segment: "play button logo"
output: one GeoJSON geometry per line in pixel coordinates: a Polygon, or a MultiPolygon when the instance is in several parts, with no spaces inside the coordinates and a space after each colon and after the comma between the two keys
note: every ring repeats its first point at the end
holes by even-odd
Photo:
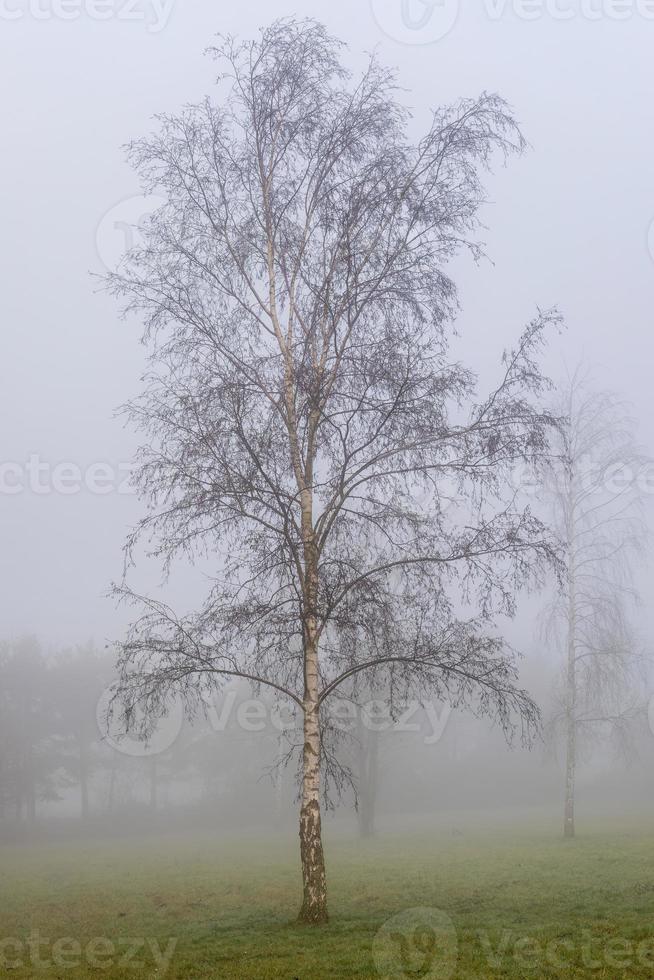
{"type": "Polygon", "coordinates": [[[459,12],[459,0],[371,0],[372,13],[378,25],[387,36],[403,44],[420,45],[431,44],[445,37],[455,26],[459,12]]]}
{"type": "Polygon", "coordinates": [[[375,967],[381,980],[405,980],[412,977],[418,977],[422,980],[451,980],[456,972],[458,953],[458,942],[456,930],[450,917],[441,910],[423,907],[405,910],[385,922],[374,938],[372,950],[375,967]]]}

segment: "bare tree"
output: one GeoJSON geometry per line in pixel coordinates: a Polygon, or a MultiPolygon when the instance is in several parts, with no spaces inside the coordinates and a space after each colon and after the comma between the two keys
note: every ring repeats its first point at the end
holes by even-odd
{"type": "Polygon", "coordinates": [[[88,820],[90,812],[90,788],[94,771],[99,763],[98,750],[99,733],[94,709],[102,692],[103,686],[102,670],[105,666],[91,644],[74,649],[62,651],[49,667],[48,685],[51,699],[56,715],[55,732],[60,748],[62,768],[80,788],[80,812],[82,820],[88,820]]]}
{"type": "Polygon", "coordinates": [[[357,712],[357,766],[356,770],[357,812],[359,830],[361,837],[370,837],[374,835],[376,808],[379,786],[379,731],[366,724],[364,712],[360,707],[357,712]]]}
{"type": "Polygon", "coordinates": [[[564,836],[575,836],[575,785],[580,743],[604,737],[624,737],[635,714],[643,710],[634,687],[640,661],[638,644],[630,623],[630,610],[637,598],[633,577],[635,559],[641,556],[647,533],[637,481],[644,460],[635,442],[635,428],[624,405],[613,393],[594,390],[582,372],[576,371],[561,399],[560,412],[565,421],[558,431],[557,462],[547,462],[544,485],[554,520],[565,546],[566,575],[547,616],[548,632],[565,647],[565,666],[552,728],[563,727],[566,749],[564,836]]]}
{"type": "Polygon", "coordinates": [[[0,814],[11,806],[17,824],[25,820],[33,825],[37,820],[39,804],[58,799],[61,782],[61,753],[53,736],[57,729],[56,711],[49,695],[51,688],[51,677],[47,661],[36,638],[32,636],[25,636],[17,640],[0,644],[0,814]]]}
{"type": "Polygon", "coordinates": [[[108,283],[144,321],[152,365],[141,397],[128,407],[130,417],[147,434],[135,479],[150,509],[126,547],[145,537],[167,569],[178,556],[205,556],[219,567],[202,608],[182,616],[153,598],[135,595],[124,580],[117,593],[143,607],[120,653],[122,702],[128,718],[138,704],[149,716],[164,709],[171,690],[181,691],[190,706],[201,706],[220,679],[234,675],[273,689],[303,712],[300,835],[304,890],[300,920],[316,924],[327,919],[325,871],[321,830],[321,773],[330,772],[329,742],[321,737],[321,707],[331,694],[363,672],[382,674],[392,693],[429,692],[494,716],[508,733],[533,731],[538,709],[518,685],[514,655],[492,631],[496,614],[514,612],[516,591],[556,555],[545,526],[506,489],[515,463],[543,452],[553,420],[541,407],[547,385],[535,362],[544,331],[558,316],[540,312],[504,361],[493,393],[480,400],[474,372],[448,357],[448,338],[457,292],[444,267],[462,247],[481,254],[473,239],[483,195],[480,177],[496,151],[502,156],[523,150],[523,140],[503,100],[490,94],[434,112],[426,135],[415,146],[407,139],[408,113],[396,102],[394,77],[373,58],[355,81],[340,63],[340,45],[316,22],[283,20],[246,44],[223,38],[213,52],[221,66],[221,96],[159,119],[156,133],[131,144],[129,156],[145,183],[167,201],[148,221],[143,238],[108,283]],[[466,493],[465,508],[445,507],[456,485],[466,493]]]}

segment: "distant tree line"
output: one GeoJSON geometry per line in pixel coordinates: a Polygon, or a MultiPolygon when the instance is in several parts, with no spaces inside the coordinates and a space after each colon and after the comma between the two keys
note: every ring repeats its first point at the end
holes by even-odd
{"type": "Polygon", "coordinates": [[[91,644],[45,653],[36,637],[26,637],[0,643],[0,826],[31,825],[57,813],[88,821],[131,811],[155,811],[164,807],[172,795],[176,803],[194,803],[223,798],[226,810],[239,804],[239,791],[251,792],[266,765],[270,763],[270,740],[256,740],[246,732],[237,732],[234,725],[215,730],[206,719],[186,720],[170,745],[165,744],[162,751],[144,741],[142,751],[134,751],[135,740],[130,740],[127,751],[120,751],[118,733],[108,731],[102,708],[115,677],[113,652],[100,652],[91,644]]]}
{"type": "MultiPolygon", "coordinates": [[[[293,815],[293,783],[301,745],[301,718],[294,730],[275,724],[275,698],[240,681],[207,707],[207,714],[185,719],[160,746],[153,743],[131,752],[116,747],[117,734],[106,730],[102,706],[115,679],[113,651],[98,651],[91,643],[46,653],[34,637],[0,643],[0,832],[50,826],[54,818],[74,825],[82,821],[92,832],[151,825],[152,820],[210,821],[212,827],[243,825],[244,814],[253,813],[273,828],[289,821],[293,815]]],[[[394,718],[384,715],[385,692],[371,689],[345,712],[346,698],[338,708],[342,720],[351,722],[339,746],[339,766],[350,771],[351,785],[341,801],[344,813],[356,809],[359,832],[365,837],[377,832],[379,813],[422,812],[447,823],[450,811],[549,803],[558,796],[566,746],[565,732],[548,744],[554,751],[505,750],[501,731],[491,732],[487,723],[443,704],[414,705],[394,718]]],[[[633,710],[624,720],[621,748],[628,744],[631,773],[601,743],[581,744],[586,798],[628,791],[634,800],[648,788],[641,769],[651,763],[654,747],[645,712],[633,710]]],[[[557,659],[547,655],[531,665],[528,680],[546,716],[558,712],[557,659]]]]}

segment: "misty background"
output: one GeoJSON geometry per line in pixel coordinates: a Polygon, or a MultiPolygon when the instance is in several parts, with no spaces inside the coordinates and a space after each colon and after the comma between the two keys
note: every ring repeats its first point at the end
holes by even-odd
{"type": "MultiPolygon", "coordinates": [[[[363,52],[378,48],[383,63],[397,66],[405,103],[414,109],[416,131],[422,130],[429,109],[485,90],[499,92],[511,105],[532,148],[487,179],[488,203],[483,212],[488,260],[458,259],[450,271],[461,291],[456,348],[480,372],[482,390],[497,378],[501,354],[539,307],[558,306],[566,318],[566,333],[552,338],[544,367],[559,380],[582,359],[590,365],[596,388],[610,388],[629,401],[644,450],[653,455],[652,354],[654,175],[651,164],[651,47],[654,25],[634,6],[629,17],[590,19],[577,4],[575,16],[563,21],[544,8],[540,17],[525,21],[509,4],[501,16],[490,16],[488,4],[462,5],[451,31],[432,43],[409,44],[387,35],[377,22],[389,3],[224,4],[178,2],[163,7],[156,25],[146,19],[36,18],[28,7],[4,3],[0,17],[0,70],[6,98],[1,130],[0,185],[2,215],[0,317],[3,341],[0,380],[0,463],[10,464],[10,489],[0,493],[0,632],[7,657],[32,658],[30,702],[44,756],[38,813],[53,816],[77,814],[80,802],[79,747],[65,696],[80,679],[66,681],[64,648],[94,664],[84,700],[89,757],[89,810],[96,814],[206,807],[237,823],[252,804],[279,807],[279,820],[293,813],[293,797],[264,774],[278,751],[276,730],[250,731],[234,720],[223,732],[202,721],[186,722],[153,771],[152,756],[118,752],[99,739],[96,702],[112,678],[110,642],[120,637],[131,615],[105,596],[112,581],[121,576],[123,540],[143,509],[123,481],[138,440],[114,413],[137,390],[145,361],[137,323],[118,320],[115,303],[92,278],[119,256],[142,212],[137,179],[125,162],[121,145],[152,128],[152,116],[199,99],[212,87],[216,66],[201,54],[217,31],[249,36],[275,16],[313,15],[350,45],[345,59],[353,68],[363,64],[363,52]],[[99,493],[84,487],[61,493],[43,473],[44,492],[19,477],[33,458],[48,466],[109,467],[117,477],[99,493]]],[[[558,798],[562,766],[554,745],[510,753],[487,725],[456,714],[431,745],[429,719],[418,732],[382,731],[390,746],[379,781],[378,809],[392,815],[400,779],[411,786],[408,797],[416,811],[474,806],[527,806],[558,798]]],[[[608,808],[611,800],[651,802],[652,735],[644,719],[633,730],[638,750],[630,763],[603,748],[584,763],[579,803],[608,808]]],[[[537,621],[544,597],[526,598],[506,635],[524,653],[523,682],[546,711],[561,655],[541,639],[537,621]]],[[[178,567],[165,591],[179,609],[191,606],[200,570],[178,567]]],[[[643,601],[635,626],[647,650],[652,632],[652,569],[645,566],[637,573],[643,601]]],[[[150,592],[160,583],[159,565],[140,561],[136,582],[150,592]]]]}

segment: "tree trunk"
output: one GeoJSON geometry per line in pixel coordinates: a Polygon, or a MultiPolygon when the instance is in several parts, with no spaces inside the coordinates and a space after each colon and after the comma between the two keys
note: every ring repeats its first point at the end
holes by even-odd
{"type": "Polygon", "coordinates": [[[156,812],[158,805],[158,772],[156,756],[152,756],[150,762],[150,799],[149,803],[151,811],[156,812]]]}
{"type": "MultiPolygon", "coordinates": [[[[298,922],[315,925],[328,922],[325,863],[322,841],[320,797],[321,783],[321,747],[319,690],[320,686],[318,663],[319,632],[318,627],[318,554],[313,523],[311,490],[304,486],[301,493],[302,515],[302,532],[305,563],[304,597],[305,601],[304,640],[303,763],[302,795],[299,832],[303,882],[303,901],[298,922]]],[[[307,466],[307,482],[311,486],[312,469],[307,466]]],[[[299,465],[295,464],[296,473],[300,476],[299,465]]],[[[303,485],[300,477],[298,485],[303,485]]]]}
{"type": "Polygon", "coordinates": [[[304,711],[303,775],[299,834],[303,880],[303,902],[299,916],[299,922],[309,924],[320,924],[328,922],[325,865],[321,829],[320,786],[320,733],[318,695],[317,650],[314,645],[306,654],[306,693],[304,711]]]}
{"type": "Polygon", "coordinates": [[[574,549],[571,549],[570,556],[569,590],[568,597],[568,632],[566,710],[566,770],[564,820],[564,836],[572,839],[575,835],[575,822],[574,818],[576,761],[577,707],[576,660],[576,600],[574,563],[575,559],[574,549]]]}
{"type": "MultiPolygon", "coordinates": [[[[284,767],[282,763],[278,761],[275,776],[274,785],[275,803],[274,807],[275,817],[275,826],[279,828],[283,826],[284,804],[284,767]]],[[[282,754],[283,737],[281,732],[277,739],[277,754],[280,759],[282,754]]]]}
{"type": "Polygon", "coordinates": [[[360,710],[359,715],[359,766],[358,795],[358,820],[360,836],[365,838],[372,837],[375,831],[375,817],[378,775],[378,760],[379,738],[378,732],[367,730],[363,722],[360,710]]]}
{"type": "Polygon", "coordinates": [[[80,778],[80,795],[81,817],[82,821],[87,822],[89,814],[88,773],[88,747],[83,735],[79,740],[79,750],[80,768],[79,772],[80,778]]]}
{"type": "Polygon", "coordinates": [[[576,670],[574,641],[570,640],[569,645],[568,658],[566,736],[566,770],[564,820],[564,837],[569,838],[575,837],[575,822],[574,818],[575,796],[576,752],[576,670]]]}
{"type": "Polygon", "coordinates": [[[33,824],[36,822],[37,812],[37,793],[34,760],[34,751],[33,746],[30,742],[27,753],[27,810],[29,822],[33,824]]]}
{"type": "Polygon", "coordinates": [[[29,820],[32,824],[36,823],[37,815],[36,796],[33,785],[30,787],[29,806],[29,820]]]}
{"type": "Polygon", "coordinates": [[[300,844],[303,880],[303,902],[299,917],[300,922],[310,924],[319,924],[327,922],[326,879],[321,829],[320,784],[320,739],[318,706],[309,704],[305,709],[304,721],[303,775],[302,802],[300,816],[300,844]]]}
{"type": "Polygon", "coordinates": [[[566,765],[565,803],[564,818],[564,836],[567,838],[573,838],[575,834],[574,812],[575,774],[575,733],[574,723],[568,722],[566,765]]]}
{"type": "Polygon", "coordinates": [[[110,773],[107,800],[107,809],[109,813],[113,813],[114,809],[116,792],[117,774],[116,754],[112,752],[110,766],[110,773]]]}

